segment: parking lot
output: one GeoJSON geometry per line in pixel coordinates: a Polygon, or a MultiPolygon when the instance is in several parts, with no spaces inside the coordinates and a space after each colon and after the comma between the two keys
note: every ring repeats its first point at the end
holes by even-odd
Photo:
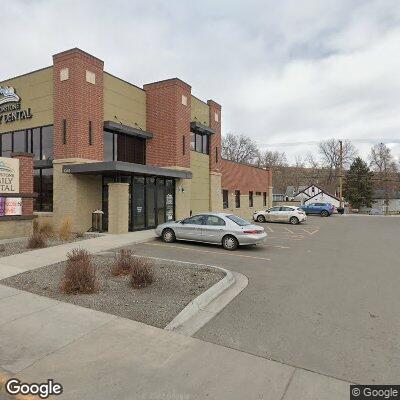
{"type": "Polygon", "coordinates": [[[262,224],[269,235],[265,245],[240,249],[232,253],[216,246],[179,242],[168,244],[158,241],[137,245],[138,254],[221,266],[245,274],[249,279],[249,286],[219,314],[194,335],[201,339],[338,378],[359,383],[394,383],[400,375],[400,313],[399,244],[400,218],[375,216],[343,216],[335,215],[329,218],[309,217],[306,223],[295,226],[283,224],[262,224]]]}

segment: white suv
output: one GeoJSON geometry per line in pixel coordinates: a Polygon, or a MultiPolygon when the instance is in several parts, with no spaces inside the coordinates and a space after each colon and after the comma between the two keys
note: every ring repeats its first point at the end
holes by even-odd
{"type": "Polygon", "coordinates": [[[297,207],[291,206],[276,206],[271,208],[264,211],[258,211],[254,212],[253,217],[254,221],[261,222],[286,222],[295,225],[306,220],[306,215],[304,211],[297,207]]]}

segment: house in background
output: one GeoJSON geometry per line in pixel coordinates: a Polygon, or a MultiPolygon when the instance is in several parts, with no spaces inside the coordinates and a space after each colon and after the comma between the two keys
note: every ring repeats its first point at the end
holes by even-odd
{"type": "Polygon", "coordinates": [[[385,190],[379,189],[373,192],[373,201],[372,208],[377,208],[384,212],[400,212],[400,191],[396,191],[391,193],[389,193],[389,197],[388,204],[386,204],[386,195],[385,190]]]}
{"type": "Polygon", "coordinates": [[[303,204],[310,204],[318,202],[329,203],[336,207],[340,207],[340,199],[334,195],[328,193],[323,189],[315,185],[311,185],[304,188],[300,190],[294,196],[294,201],[299,201],[303,204]]]}

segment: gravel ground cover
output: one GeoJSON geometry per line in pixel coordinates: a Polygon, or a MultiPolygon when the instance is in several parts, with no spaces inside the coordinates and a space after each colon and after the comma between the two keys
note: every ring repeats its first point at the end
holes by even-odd
{"type": "MultiPolygon", "coordinates": [[[[8,241],[0,244],[0,258],[8,256],[22,253],[38,249],[31,249],[27,248],[28,238],[20,239],[12,241],[8,241]]],[[[73,242],[77,242],[95,237],[98,235],[85,234],[83,237],[74,237],[68,241],[63,241],[58,238],[52,238],[47,240],[47,247],[51,247],[59,245],[73,242]]]]}
{"type": "Polygon", "coordinates": [[[100,287],[99,292],[95,294],[68,295],[60,293],[59,286],[66,263],[62,262],[23,273],[0,281],[2,284],[51,298],[142,322],[156,327],[163,328],[191,301],[216,283],[226,275],[223,271],[208,267],[172,262],[156,260],[152,269],[154,278],[153,282],[150,286],[139,289],[132,288],[129,283],[129,276],[123,276],[115,277],[111,275],[111,265],[114,257],[110,255],[104,256],[95,255],[93,259],[96,269],[100,287]]]}

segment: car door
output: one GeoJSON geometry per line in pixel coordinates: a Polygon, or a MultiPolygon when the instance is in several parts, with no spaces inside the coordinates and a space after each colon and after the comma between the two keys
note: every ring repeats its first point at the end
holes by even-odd
{"type": "Polygon", "coordinates": [[[202,236],[202,226],[205,216],[203,215],[198,215],[191,217],[181,221],[175,229],[175,234],[177,239],[190,240],[200,241],[202,236]]]}
{"type": "Polygon", "coordinates": [[[275,207],[270,208],[266,214],[266,220],[272,222],[276,222],[280,220],[280,211],[282,207],[279,206],[275,206],[275,207]]]}
{"type": "Polygon", "coordinates": [[[316,210],[315,204],[313,203],[311,204],[306,205],[306,213],[309,214],[315,214],[316,210]]]}
{"type": "Polygon", "coordinates": [[[288,222],[293,214],[293,208],[285,206],[283,207],[281,207],[280,216],[280,221],[284,222],[288,222]]]}
{"type": "Polygon", "coordinates": [[[226,222],[221,218],[217,216],[213,215],[207,215],[202,226],[202,241],[213,243],[221,243],[223,237],[225,233],[226,222]]]}

